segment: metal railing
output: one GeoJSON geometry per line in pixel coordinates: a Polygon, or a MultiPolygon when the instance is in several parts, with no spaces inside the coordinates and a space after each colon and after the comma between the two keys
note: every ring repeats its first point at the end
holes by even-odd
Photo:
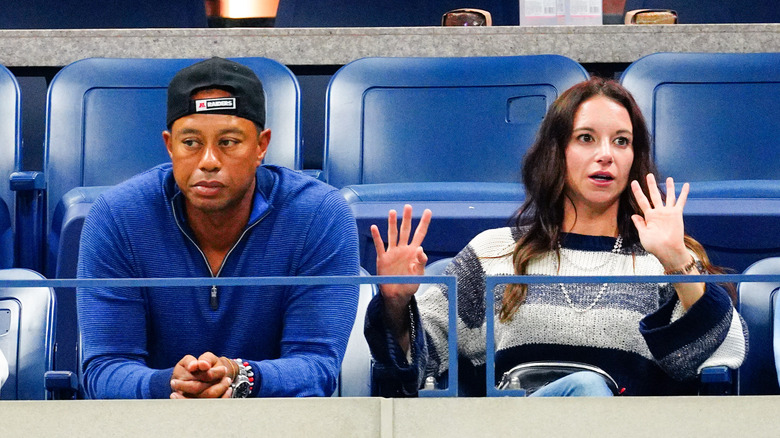
{"type": "MultiPolygon", "coordinates": [[[[122,287],[241,286],[300,286],[350,284],[354,285],[373,284],[445,284],[448,289],[449,330],[448,345],[449,371],[446,389],[424,389],[418,394],[422,397],[453,397],[458,395],[457,322],[457,284],[455,276],[433,275],[418,276],[333,276],[291,277],[149,278],[80,279],[34,279],[0,280],[0,287],[122,287]]],[[[487,276],[486,281],[486,291],[492,291],[498,286],[504,284],[529,284],[586,283],[730,283],[753,282],[780,283],[780,274],[764,275],[726,274],[722,275],[700,275],[694,276],[680,275],[628,276],[519,276],[487,276]]],[[[486,311],[486,387],[488,396],[502,396],[523,395],[523,390],[499,390],[495,383],[495,339],[492,335],[495,325],[494,311],[486,311]]],[[[494,293],[486,293],[486,310],[495,308],[494,293]]]]}

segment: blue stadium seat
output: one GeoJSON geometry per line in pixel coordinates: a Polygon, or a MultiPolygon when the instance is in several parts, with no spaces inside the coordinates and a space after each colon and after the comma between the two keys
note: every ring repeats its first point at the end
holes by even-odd
{"type": "MultiPolygon", "coordinates": [[[[46,183],[45,229],[47,236],[45,244],[45,271],[49,277],[72,278],[76,276],[78,245],[82,224],[92,202],[103,190],[155,165],[169,160],[161,135],[165,128],[166,92],[169,81],[178,70],[197,61],[193,59],[118,59],[90,58],[68,65],[55,76],[49,88],[47,114],[46,153],[44,167],[46,183]]],[[[276,61],[265,58],[240,58],[236,60],[252,68],[263,82],[266,95],[267,115],[266,126],[272,130],[272,138],[265,161],[298,170],[301,166],[301,106],[300,89],[296,78],[286,67],[276,61]]],[[[58,332],[57,369],[75,371],[77,361],[76,336],[75,291],[70,288],[58,288],[58,332]]]]}
{"type": "MultiPolygon", "coordinates": [[[[451,257],[445,257],[429,263],[425,266],[424,275],[443,275],[446,268],[452,261],[454,259],[451,257]]],[[[420,285],[416,293],[418,297],[425,293],[433,284],[420,284],[420,285]]]]}
{"type": "MultiPolygon", "coordinates": [[[[684,215],[686,232],[702,244],[715,265],[729,268],[734,272],[742,272],[753,263],[764,258],[780,256],[780,180],[742,180],[740,181],[700,181],[692,182],[689,196],[684,215]]],[[[682,184],[677,184],[678,194],[682,184]]]]}
{"type": "MultiPolygon", "coordinates": [[[[778,328],[780,314],[775,311],[778,305],[778,295],[780,291],[780,282],[771,283],[741,283],[738,288],[738,309],[748,327],[749,335],[749,351],[746,359],[738,371],[738,395],[780,394],[780,386],[778,382],[778,374],[775,357],[778,352],[772,347],[780,340],[780,336],[774,336],[778,328]]],[[[774,257],[759,261],[745,270],[743,274],[762,275],[780,275],[780,257],[774,257]]]]}
{"type": "Polygon", "coordinates": [[[589,78],[584,68],[571,59],[555,55],[535,55],[510,57],[433,58],[364,58],[345,65],[334,74],[327,90],[324,171],[327,182],[338,188],[355,184],[456,181],[461,182],[518,182],[519,165],[524,153],[532,142],[547,108],[560,93],[572,85],[589,78]]]}
{"type": "Polygon", "coordinates": [[[780,53],[656,53],[644,57],[631,64],[622,75],[621,82],[634,96],[645,117],[654,140],[654,157],[661,173],[683,181],[760,180],[780,179],[780,168],[773,159],[780,151],[776,138],[780,135],[780,100],[775,98],[780,89],[780,53]]]}
{"type": "MultiPolygon", "coordinates": [[[[52,368],[54,349],[55,311],[55,298],[53,290],[48,287],[0,287],[0,348],[9,363],[9,378],[0,391],[0,400],[42,400],[47,398],[44,382],[44,373],[52,368]]],[[[0,280],[27,280],[44,279],[40,274],[24,269],[0,269],[0,280]]]]}
{"type": "Polygon", "coordinates": [[[693,181],[690,208],[686,209],[686,222],[691,235],[702,242],[715,263],[740,272],[752,263],[766,257],[780,255],[780,236],[777,232],[780,221],[780,169],[775,158],[780,152],[776,139],[780,136],[780,101],[774,97],[780,92],[780,53],[742,54],[658,53],[642,58],[631,64],[621,77],[622,84],[632,92],[647,120],[650,131],[654,138],[654,158],[661,174],[674,177],[677,182],[693,181]]]}
{"type": "Polygon", "coordinates": [[[19,170],[21,159],[21,103],[19,86],[13,74],[0,64],[0,203],[0,269],[14,267],[14,234],[13,230],[14,204],[14,197],[10,187],[10,177],[12,172],[19,170]]]}
{"type": "Polygon", "coordinates": [[[445,258],[436,261],[425,266],[425,275],[443,275],[446,268],[452,261],[452,258],[445,258]]]}
{"type": "Polygon", "coordinates": [[[325,178],[331,185],[341,188],[356,217],[361,240],[361,265],[375,273],[375,254],[369,230],[370,224],[377,224],[384,231],[388,209],[400,211],[406,201],[412,203],[417,219],[425,207],[433,209],[433,222],[426,243],[426,250],[431,258],[451,257],[481,230],[505,225],[523,200],[523,192],[519,184],[521,159],[531,143],[548,107],[557,96],[571,86],[588,78],[587,72],[573,60],[557,55],[463,58],[364,58],[345,65],[332,78],[327,95],[324,168],[325,178]]]}

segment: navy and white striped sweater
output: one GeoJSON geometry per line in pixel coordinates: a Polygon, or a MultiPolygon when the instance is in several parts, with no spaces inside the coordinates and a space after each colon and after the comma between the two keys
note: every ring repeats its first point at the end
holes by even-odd
{"type": "MultiPolygon", "coordinates": [[[[516,364],[540,360],[562,360],[589,363],[603,368],[624,388],[627,395],[658,395],[691,393],[695,391],[695,377],[702,366],[725,365],[734,368],[740,365],[746,354],[746,333],[726,291],[720,286],[708,284],[704,296],[685,312],[671,284],[609,284],[592,309],[581,312],[597,299],[602,283],[564,285],[573,303],[568,303],[560,284],[530,285],[526,300],[509,323],[495,322],[496,378],[516,364]]],[[[485,336],[485,276],[513,275],[512,252],[521,232],[516,229],[502,228],[483,232],[458,254],[444,273],[458,277],[458,345],[461,383],[472,396],[484,392],[485,336]]],[[[440,376],[450,368],[446,357],[448,309],[445,285],[434,285],[412,303],[415,319],[423,328],[415,339],[411,364],[407,364],[405,356],[382,323],[382,296],[376,297],[369,307],[366,325],[366,335],[378,365],[375,374],[385,395],[410,394],[430,375],[440,376]]],[[[559,275],[661,275],[664,269],[659,261],[637,243],[613,255],[614,238],[563,234],[559,275]]],[[[554,251],[533,260],[528,267],[528,275],[557,275],[557,258],[554,251]]],[[[499,308],[504,288],[495,291],[496,314],[499,308]]]]}

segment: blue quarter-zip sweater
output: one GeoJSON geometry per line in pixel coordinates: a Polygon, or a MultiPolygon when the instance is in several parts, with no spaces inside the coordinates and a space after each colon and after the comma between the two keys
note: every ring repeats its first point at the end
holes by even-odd
{"type": "MultiPolygon", "coordinates": [[[[91,398],[167,398],[170,394],[170,380],[174,365],[187,354],[197,357],[208,350],[218,356],[248,360],[258,378],[251,396],[328,396],[334,391],[341,363],[356,313],[358,290],[356,285],[329,286],[207,287],[145,287],[79,288],[77,295],[86,391],[91,398]]],[[[259,167],[252,211],[246,230],[226,257],[218,275],[224,277],[321,276],[357,275],[359,271],[357,231],[351,211],[337,190],[311,178],[278,166],[259,167]]],[[[107,191],[95,202],[84,224],[80,246],[78,278],[148,278],[213,276],[185,220],[183,196],[174,182],[171,164],[159,165],[107,191]]]]}

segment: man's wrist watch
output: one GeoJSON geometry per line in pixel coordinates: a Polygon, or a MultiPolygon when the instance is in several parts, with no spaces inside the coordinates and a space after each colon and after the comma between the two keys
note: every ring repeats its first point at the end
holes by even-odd
{"type": "Polygon", "coordinates": [[[234,359],[234,361],[238,366],[238,372],[233,381],[231,387],[233,390],[231,398],[247,398],[252,392],[254,380],[254,374],[250,364],[240,359],[234,359]]]}

